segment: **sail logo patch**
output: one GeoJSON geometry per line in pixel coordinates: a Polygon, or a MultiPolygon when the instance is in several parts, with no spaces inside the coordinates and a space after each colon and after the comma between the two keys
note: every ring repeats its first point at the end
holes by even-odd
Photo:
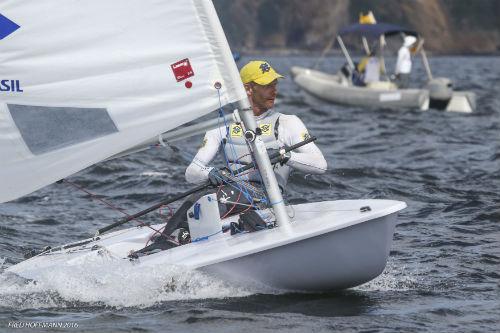
{"type": "Polygon", "coordinates": [[[265,136],[273,135],[272,134],[272,124],[268,123],[266,124],[259,124],[259,126],[261,130],[261,134],[265,136]]]}
{"type": "Polygon", "coordinates": [[[243,131],[241,126],[236,124],[231,124],[230,127],[230,136],[233,137],[242,137],[243,135],[243,131]]]}
{"type": "Polygon", "coordinates": [[[20,28],[20,26],[1,14],[0,15],[0,40],[6,37],[11,34],[15,31],[20,28]]]}
{"type": "Polygon", "coordinates": [[[175,77],[176,81],[179,82],[184,80],[190,77],[194,76],[194,72],[188,58],[181,60],[171,65],[171,68],[175,77]]]}
{"type": "Polygon", "coordinates": [[[23,92],[22,88],[21,87],[20,80],[0,80],[0,92],[23,92]]]}

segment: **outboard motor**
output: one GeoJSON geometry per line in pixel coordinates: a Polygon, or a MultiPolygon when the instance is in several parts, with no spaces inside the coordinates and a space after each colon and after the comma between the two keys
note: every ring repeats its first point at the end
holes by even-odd
{"type": "Polygon", "coordinates": [[[429,91],[430,103],[429,107],[441,110],[447,109],[446,108],[453,95],[453,86],[451,81],[447,78],[439,77],[440,78],[435,78],[429,81],[427,88],[429,91]]]}
{"type": "Polygon", "coordinates": [[[340,84],[344,85],[345,86],[349,86],[352,81],[353,71],[347,63],[345,63],[341,68],[337,74],[340,80],[340,84]]]}

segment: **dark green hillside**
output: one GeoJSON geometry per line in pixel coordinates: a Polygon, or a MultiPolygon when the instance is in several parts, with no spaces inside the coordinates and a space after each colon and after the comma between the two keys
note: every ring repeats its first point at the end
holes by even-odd
{"type": "Polygon", "coordinates": [[[286,49],[321,50],[328,41],[339,29],[347,24],[357,22],[359,13],[372,10],[378,21],[399,24],[417,30],[425,38],[427,50],[436,53],[496,53],[500,51],[500,1],[494,0],[357,0],[213,0],[229,40],[233,48],[250,51],[257,49],[286,49]]]}

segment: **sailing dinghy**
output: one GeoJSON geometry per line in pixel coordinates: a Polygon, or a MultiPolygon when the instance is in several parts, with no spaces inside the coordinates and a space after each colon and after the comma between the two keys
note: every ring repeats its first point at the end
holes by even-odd
{"type": "Polygon", "coordinates": [[[404,202],[389,200],[341,200],[285,205],[263,142],[259,136],[253,115],[223,31],[211,1],[205,0],[138,1],[132,0],[11,0],[0,3],[0,13],[11,22],[8,29],[1,26],[0,55],[0,78],[18,88],[0,92],[0,202],[14,200],[104,160],[143,149],[154,141],[162,143],[173,134],[163,134],[232,102],[238,108],[231,120],[241,124],[263,182],[266,200],[258,212],[270,221],[270,229],[232,234],[221,230],[239,219],[237,215],[220,219],[216,195],[211,194],[201,197],[187,214],[193,242],[135,258],[130,254],[145,247],[164,225],[134,227],[111,232],[104,228],[92,238],[50,249],[8,268],[9,272],[34,280],[57,267],[69,269],[97,262],[120,262],[123,267],[174,265],[200,270],[233,283],[252,283],[288,290],[332,290],[352,287],[371,280],[384,270],[392,242],[397,213],[407,206],[404,202]]]}

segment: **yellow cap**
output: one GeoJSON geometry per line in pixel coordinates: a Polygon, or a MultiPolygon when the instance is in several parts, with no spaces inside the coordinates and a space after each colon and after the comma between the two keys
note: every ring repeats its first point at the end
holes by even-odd
{"type": "Polygon", "coordinates": [[[283,78],[283,76],[277,73],[267,62],[263,61],[249,61],[240,71],[240,75],[241,79],[244,84],[251,82],[254,82],[260,85],[267,85],[279,78],[283,78]]]}
{"type": "Polygon", "coordinates": [[[370,11],[365,15],[362,13],[359,14],[359,23],[362,24],[376,24],[376,20],[372,12],[373,11],[370,11]]]}

